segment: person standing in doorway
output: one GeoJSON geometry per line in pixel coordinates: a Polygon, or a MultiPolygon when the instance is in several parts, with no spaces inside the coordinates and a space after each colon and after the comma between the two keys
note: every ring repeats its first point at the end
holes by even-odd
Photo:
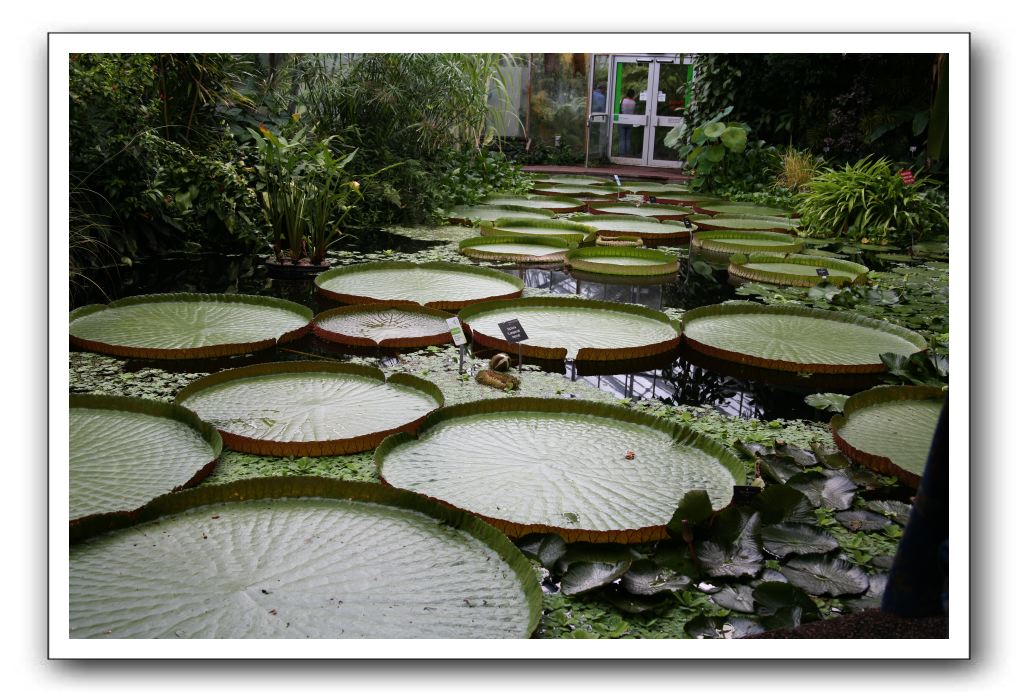
{"type": "MultiPolygon", "coordinates": [[[[620,137],[619,150],[619,156],[629,156],[631,147],[632,125],[628,124],[618,124],[620,137]]],[[[637,104],[635,98],[635,90],[629,89],[622,100],[620,106],[620,114],[625,115],[631,115],[635,113],[637,104]]]]}

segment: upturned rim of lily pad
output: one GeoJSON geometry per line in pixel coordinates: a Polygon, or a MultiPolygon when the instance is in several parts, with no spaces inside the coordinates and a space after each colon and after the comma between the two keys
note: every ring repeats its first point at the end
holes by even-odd
{"type": "Polygon", "coordinates": [[[401,348],[415,348],[448,343],[452,341],[451,335],[445,325],[442,331],[433,333],[408,334],[404,336],[387,338],[377,341],[367,337],[331,330],[324,327],[322,323],[332,317],[376,313],[386,311],[395,311],[411,314],[424,315],[437,318],[443,321],[454,316],[452,313],[417,305],[374,303],[373,304],[344,306],[327,310],[316,315],[312,324],[313,333],[320,339],[343,345],[362,347],[401,348]]]}
{"type": "Polygon", "coordinates": [[[866,281],[869,268],[861,264],[844,260],[809,255],[766,252],[744,254],[738,253],[731,255],[728,270],[729,274],[742,280],[788,286],[811,287],[825,280],[834,285],[861,283],[866,281]],[[853,278],[831,275],[823,279],[820,275],[798,274],[769,270],[758,267],[748,267],[749,264],[791,264],[817,268],[836,269],[854,274],[853,278]]]}

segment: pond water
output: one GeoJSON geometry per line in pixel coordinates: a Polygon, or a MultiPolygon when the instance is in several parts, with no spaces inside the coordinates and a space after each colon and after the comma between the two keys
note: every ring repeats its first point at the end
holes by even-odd
{"type": "MultiPolygon", "coordinates": [[[[830,416],[805,404],[802,398],[811,391],[837,391],[840,386],[819,379],[763,382],[764,372],[734,372],[724,364],[705,363],[702,358],[674,352],[647,362],[632,364],[636,372],[601,374],[577,369],[573,363],[552,367],[571,380],[581,379],[620,398],[659,400],[671,404],[706,405],[733,416],[764,419],[791,418],[826,420],[830,416]]],[[[270,279],[262,256],[183,255],[136,262],[132,265],[97,270],[90,278],[105,288],[106,294],[86,283],[72,295],[72,307],[135,295],[170,292],[239,293],[275,296],[306,305],[317,313],[336,305],[317,297],[313,279],[270,279]]],[[[687,310],[736,298],[735,288],[727,283],[725,270],[715,271],[712,278],[690,270],[681,261],[682,270],[677,277],[657,283],[639,285],[616,283],[617,279],[576,278],[563,268],[519,267],[501,269],[507,273],[521,278],[528,288],[604,301],[640,304],[656,310],[687,310]]],[[[378,230],[354,240],[342,249],[365,255],[387,252],[406,257],[444,245],[442,241],[418,240],[378,230]]],[[[337,358],[336,352],[310,337],[292,347],[291,351],[337,358]]]]}

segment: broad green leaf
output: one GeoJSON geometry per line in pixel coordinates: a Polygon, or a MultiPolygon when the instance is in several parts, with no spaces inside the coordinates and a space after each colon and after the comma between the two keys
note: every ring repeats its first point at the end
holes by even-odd
{"type": "Polygon", "coordinates": [[[802,523],[814,523],[816,518],[808,498],[801,492],[791,487],[781,484],[782,480],[777,483],[769,485],[753,499],[753,508],[760,512],[762,524],[768,525],[797,522],[802,523]]]}
{"type": "Polygon", "coordinates": [[[630,546],[608,543],[577,542],[566,545],[566,549],[554,565],[554,572],[563,573],[571,569],[574,564],[587,563],[628,563],[641,558],[642,554],[630,546]]]}
{"type": "Polygon", "coordinates": [[[556,213],[568,213],[581,211],[584,207],[584,202],[573,197],[538,195],[517,196],[505,195],[492,195],[482,200],[482,205],[502,206],[506,205],[534,209],[544,209],[556,213]]]}
{"type": "Polygon", "coordinates": [[[827,532],[812,525],[801,523],[781,523],[761,528],[760,532],[764,550],[773,555],[782,558],[792,554],[822,554],[838,548],[839,544],[835,538],[827,532]]]}
{"type": "Polygon", "coordinates": [[[72,545],[70,553],[69,633],[72,638],[445,638],[528,637],[540,616],[540,587],[527,560],[494,529],[472,518],[410,494],[374,485],[315,479],[260,479],[163,495],[142,510],[148,523],[131,524],[72,545]]]}
{"type": "Polygon", "coordinates": [[[726,148],[720,144],[711,144],[705,149],[705,153],[704,155],[707,160],[713,163],[718,163],[724,159],[726,152],[726,148]]]}
{"type": "Polygon", "coordinates": [[[766,252],[771,253],[797,253],[802,247],[802,240],[790,235],[783,233],[748,231],[697,231],[692,238],[692,252],[702,253],[717,259],[727,259],[732,255],[738,253],[745,254],[766,252]]]}
{"type": "Polygon", "coordinates": [[[740,127],[728,126],[720,134],[721,141],[728,150],[734,153],[741,153],[746,149],[747,139],[747,131],[740,127]]]}
{"type": "Polygon", "coordinates": [[[640,560],[633,563],[629,570],[623,575],[621,585],[627,592],[636,595],[648,596],[666,592],[680,591],[689,588],[695,575],[683,573],[667,567],[663,567],[650,560],[640,560]]]}
{"type": "Polygon", "coordinates": [[[683,530],[683,520],[691,527],[704,521],[714,513],[710,498],[704,490],[696,489],[688,492],[681,499],[667,526],[669,533],[674,537],[681,538],[683,530]]]}
{"type": "MultiPolygon", "coordinates": [[[[713,216],[705,215],[698,215],[690,220],[696,224],[698,228],[705,230],[777,231],[784,231],[797,228],[800,224],[799,220],[783,216],[757,216],[718,214],[713,216]]],[[[721,202],[716,199],[702,198],[704,199],[691,199],[687,202],[695,202],[697,207],[721,202]]]]}
{"type": "Polygon", "coordinates": [[[825,393],[821,394],[810,394],[805,397],[805,403],[819,410],[832,411],[838,413],[842,411],[845,402],[849,397],[846,395],[834,393],[825,393]]]}
{"type": "Polygon", "coordinates": [[[667,274],[674,274],[679,270],[676,256],[661,251],[639,248],[617,247],[585,247],[571,250],[565,254],[566,265],[571,268],[586,272],[628,276],[645,276],[667,274]]]}
{"type": "Polygon", "coordinates": [[[559,559],[566,553],[567,545],[557,534],[533,534],[524,537],[517,542],[517,546],[524,554],[539,560],[544,567],[551,570],[559,559]]]}
{"type": "Polygon", "coordinates": [[[565,595],[574,595],[587,592],[610,583],[621,577],[630,567],[630,562],[604,563],[593,563],[586,562],[572,564],[561,580],[561,592],[565,595]]]}
{"type": "Polygon", "coordinates": [[[713,122],[706,125],[703,129],[704,136],[711,139],[716,139],[724,132],[726,128],[725,124],[718,122],[713,122]]]}
{"type": "Polygon", "coordinates": [[[756,621],[748,618],[740,617],[709,617],[702,615],[698,615],[684,625],[685,633],[694,639],[738,639],[754,634],[759,634],[765,631],[764,627],[756,621]]]}
{"type": "Polygon", "coordinates": [[[866,266],[842,260],[799,254],[757,253],[734,255],[730,258],[729,274],[744,280],[782,285],[809,287],[817,284],[822,281],[838,285],[853,283],[861,280],[870,271],[866,266]],[[821,268],[827,270],[827,276],[822,278],[816,271],[821,268]]]}
{"type": "MultiPolygon", "coordinates": [[[[621,215],[629,215],[662,219],[681,219],[694,212],[691,208],[674,205],[660,204],[635,204],[627,202],[598,202],[588,205],[594,215],[602,214],[614,216],[621,215]]],[[[587,221],[583,223],[597,223],[587,221]]]]}
{"type": "Polygon", "coordinates": [[[856,484],[840,472],[825,470],[827,471],[808,471],[798,474],[787,481],[787,486],[803,493],[814,507],[822,507],[831,509],[844,510],[851,507],[857,488],[856,484]]]}
{"type": "Polygon", "coordinates": [[[711,596],[712,600],[720,607],[730,610],[743,613],[750,613],[754,612],[753,588],[747,585],[735,584],[736,585],[726,586],[716,593],[711,596]]]}
{"type": "Polygon", "coordinates": [[[753,597],[759,614],[765,616],[772,615],[786,608],[800,608],[803,622],[819,619],[820,615],[817,606],[807,593],[799,587],[789,583],[770,581],[758,585],[753,592],[753,597]]]}
{"type": "Polygon", "coordinates": [[[892,520],[878,513],[865,510],[855,510],[853,511],[842,511],[835,514],[836,520],[849,530],[854,532],[861,531],[875,531],[880,530],[892,524],[892,520]]]}
{"type": "Polygon", "coordinates": [[[815,555],[792,558],[781,569],[790,582],[813,595],[824,595],[837,596],[862,593],[867,589],[869,581],[862,569],[841,558],[815,555]]]}
{"type": "Polygon", "coordinates": [[[535,219],[550,218],[554,216],[553,212],[538,208],[529,208],[525,206],[506,205],[490,205],[458,206],[449,211],[450,220],[460,221],[475,222],[484,220],[491,221],[502,218],[527,219],[535,219]]]}
{"type": "Polygon", "coordinates": [[[481,235],[491,237],[507,237],[516,236],[521,241],[536,238],[552,238],[564,241],[568,243],[579,243],[597,230],[592,226],[571,221],[555,219],[543,220],[515,219],[497,219],[491,227],[481,227],[481,235]]]}
{"type": "Polygon", "coordinates": [[[874,500],[866,503],[866,508],[873,511],[881,514],[891,519],[898,524],[903,526],[907,524],[911,513],[911,506],[903,502],[892,500],[874,500]]]}
{"type": "MultiPolygon", "coordinates": [[[[762,567],[763,555],[760,548],[759,530],[760,514],[753,514],[743,523],[735,536],[718,535],[715,539],[702,541],[697,547],[697,555],[704,569],[708,575],[716,577],[731,577],[752,576],[758,573],[762,567]]],[[[723,529],[719,533],[723,534],[729,532],[723,529]]]]}

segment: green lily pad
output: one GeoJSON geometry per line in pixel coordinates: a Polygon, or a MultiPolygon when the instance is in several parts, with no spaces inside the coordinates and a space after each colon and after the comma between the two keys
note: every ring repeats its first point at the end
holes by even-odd
{"type": "Polygon", "coordinates": [[[567,267],[591,273],[630,276],[648,276],[668,274],[675,274],[678,270],[677,258],[673,255],[659,251],[640,248],[614,247],[587,247],[570,250],[565,257],[567,267]]]}
{"type": "Polygon", "coordinates": [[[546,187],[535,187],[532,192],[539,195],[574,197],[580,199],[617,198],[618,192],[615,188],[602,185],[580,184],[556,184],[546,187]]]}
{"type": "Polygon", "coordinates": [[[574,216],[572,220],[594,227],[597,231],[598,238],[620,234],[639,239],[648,245],[674,245],[687,243],[692,232],[679,222],[668,220],[662,221],[656,218],[631,214],[617,214],[600,213],[574,216]]]}
{"type": "Polygon", "coordinates": [[[728,271],[731,276],[744,280],[781,285],[806,287],[813,286],[823,281],[836,285],[860,282],[864,280],[869,270],[863,265],[846,261],[799,254],[755,253],[744,255],[740,253],[731,256],[728,271]],[[817,269],[826,270],[827,275],[822,277],[817,273],[817,269]]]}
{"type": "Polygon", "coordinates": [[[178,394],[176,402],[187,407],[218,429],[229,448],[254,454],[280,456],[315,456],[347,454],[373,449],[387,436],[395,432],[415,430],[426,416],[444,403],[441,391],[430,382],[402,373],[391,375],[387,381],[381,370],[364,366],[331,362],[300,361],[257,365],[219,372],[190,384],[178,394]]]}
{"type": "Polygon", "coordinates": [[[596,202],[588,205],[591,214],[622,215],[631,215],[645,217],[651,217],[661,220],[680,220],[693,213],[693,209],[681,206],[655,203],[637,204],[626,202],[596,202]]]}
{"type": "Polygon", "coordinates": [[[388,307],[375,305],[343,307],[325,311],[315,317],[313,328],[315,335],[324,340],[345,345],[369,347],[400,348],[416,348],[453,342],[446,319],[453,317],[450,313],[417,306],[388,307]]]}
{"type": "Polygon", "coordinates": [[[846,402],[843,414],[834,417],[831,422],[835,442],[846,456],[880,473],[895,476],[912,487],[917,487],[925,465],[943,402],[944,392],[938,387],[902,386],[898,387],[878,387],[855,395],[846,402]]]}
{"type": "Polygon", "coordinates": [[[712,216],[707,214],[695,214],[687,218],[696,225],[698,229],[709,230],[767,231],[782,232],[789,232],[799,227],[799,220],[781,216],[756,216],[720,214],[712,216]]]}
{"type": "Polygon", "coordinates": [[[215,429],[184,408],[162,402],[124,397],[72,395],[70,399],[69,420],[70,436],[68,461],[70,498],[69,519],[73,522],[91,515],[134,511],[157,496],[196,484],[211,472],[222,450],[222,439],[215,429]]]}
{"type": "Polygon", "coordinates": [[[819,611],[815,603],[803,589],[790,583],[770,581],[759,584],[753,591],[753,599],[757,606],[757,611],[760,615],[768,616],[788,608],[799,608],[803,614],[802,621],[818,620],[820,616],[819,611]]]}
{"type": "Polygon", "coordinates": [[[465,309],[460,312],[460,320],[468,330],[475,344],[508,352],[522,351],[525,356],[547,360],[575,359],[580,360],[619,361],[664,353],[677,346],[679,336],[668,317],[662,313],[642,307],[609,302],[556,297],[542,298],[535,297],[509,301],[498,301],[465,309]],[[529,337],[520,346],[507,343],[498,324],[511,319],[518,319],[529,337]]]}
{"type": "Polygon", "coordinates": [[[137,358],[168,359],[186,359],[230,356],[268,349],[303,336],[309,331],[312,314],[310,309],[289,301],[261,296],[238,295],[188,294],[180,293],[139,296],[118,300],[106,305],[89,305],[70,312],[70,343],[77,347],[110,355],[137,358]]]}
{"type": "Polygon", "coordinates": [[[556,532],[567,541],[634,543],[667,537],[665,527],[680,499],[691,489],[704,488],[717,508],[729,503],[735,478],[742,475],[740,462],[719,445],[679,425],[622,407],[575,400],[517,398],[489,400],[449,407],[429,417],[416,439],[405,433],[388,438],[374,453],[380,476],[387,484],[413,491],[472,512],[515,537],[535,532],[556,532]]]}
{"type": "Polygon", "coordinates": [[[529,220],[499,219],[491,226],[482,226],[480,235],[491,237],[504,237],[515,236],[528,239],[532,237],[547,238],[555,238],[570,243],[578,243],[597,231],[594,227],[570,221],[560,220],[529,220]]]}
{"type": "Polygon", "coordinates": [[[823,393],[821,394],[813,394],[807,395],[804,399],[805,403],[816,409],[830,411],[840,413],[843,409],[845,403],[849,397],[846,395],[834,393],[823,393]]]}
{"type": "Polygon", "coordinates": [[[414,495],[373,484],[341,482],[323,478],[254,479],[161,496],[142,509],[141,523],[120,522],[109,534],[98,524],[87,526],[70,552],[69,625],[71,638],[473,638],[530,636],[541,614],[541,589],[528,561],[498,531],[460,512],[442,507],[414,495]]]}
{"type": "Polygon", "coordinates": [[[375,262],[336,268],[320,274],[315,280],[319,293],[340,303],[355,304],[382,303],[389,305],[420,305],[441,310],[457,310],[469,304],[493,299],[515,297],[522,293],[523,283],[520,279],[492,269],[444,262],[430,262],[418,264],[410,262],[375,262]]]}
{"type": "Polygon", "coordinates": [[[501,206],[508,205],[516,207],[544,209],[557,214],[578,212],[583,210],[585,206],[584,202],[574,197],[539,195],[513,196],[509,195],[493,195],[482,200],[482,205],[488,205],[501,206]]]}
{"type": "Polygon", "coordinates": [[[517,542],[517,546],[524,554],[539,560],[544,567],[550,570],[562,556],[566,553],[567,545],[558,534],[549,533],[547,534],[533,534],[523,537],[517,542]]]}
{"type": "Polygon", "coordinates": [[[800,491],[786,485],[776,484],[768,486],[753,499],[753,506],[761,515],[762,524],[769,525],[798,522],[803,523],[810,523],[815,521],[815,514],[808,498],[800,491]]]}
{"type": "Polygon", "coordinates": [[[798,586],[808,593],[817,596],[825,595],[836,596],[863,593],[868,587],[869,581],[865,572],[860,568],[844,559],[825,555],[819,556],[814,555],[793,558],[780,568],[791,584],[798,586]]]}
{"type": "Polygon", "coordinates": [[[758,621],[742,617],[710,617],[703,615],[698,615],[686,623],[684,630],[689,637],[696,639],[738,639],[754,634],[760,634],[766,630],[758,621]]]}
{"type": "Polygon", "coordinates": [[[691,252],[704,254],[709,258],[727,261],[732,255],[739,254],[764,253],[798,253],[803,245],[801,240],[789,234],[763,231],[698,231],[692,235],[691,252]]]}
{"type": "Polygon", "coordinates": [[[898,524],[903,526],[907,524],[911,513],[911,506],[903,502],[892,500],[871,500],[866,503],[866,508],[883,515],[889,518],[898,524]]]}
{"type": "Polygon", "coordinates": [[[500,218],[529,219],[545,219],[554,217],[554,212],[548,210],[523,206],[505,205],[476,205],[474,206],[462,206],[454,207],[449,213],[449,220],[464,223],[476,223],[482,221],[493,221],[500,218]]]}
{"type": "Polygon", "coordinates": [[[865,510],[856,510],[852,511],[843,511],[835,513],[835,519],[847,529],[854,532],[863,531],[877,531],[893,524],[892,520],[878,513],[865,510]]]}
{"type": "Polygon", "coordinates": [[[722,202],[718,203],[696,204],[696,210],[704,213],[720,215],[762,216],[783,217],[788,218],[792,217],[792,212],[786,209],[765,206],[742,202],[722,202]]]}
{"type": "Polygon", "coordinates": [[[614,186],[614,180],[609,178],[585,175],[569,174],[558,174],[556,175],[546,175],[539,178],[535,181],[535,185],[543,186],[566,185],[607,185],[614,186]]]}
{"type": "Polygon", "coordinates": [[[621,577],[630,567],[630,562],[600,563],[592,563],[586,562],[572,565],[561,580],[561,592],[565,595],[574,595],[590,591],[610,583],[621,577]]]}
{"type": "Polygon", "coordinates": [[[518,235],[507,236],[484,236],[466,239],[459,243],[459,253],[475,259],[519,263],[558,263],[564,260],[566,252],[576,245],[556,237],[529,236],[524,238],[518,235]]]}
{"type": "Polygon", "coordinates": [[[744,613],[754,613],[753,588],[747,585],[737,584],[736,585],[726,586],[710,597],[720,607],[733,611],[744,613]]]}
{"type": "Polygon", "coordinates": [[[621,587],[633,595],[650,596],[662,593],[686,590],[691,586],[693,575],[683,573],[667,567],[661,566],[650,560],[640,560],[632,563],[631,568],[622,576],[621,587]]]}
{"type": "Polygon", "coordinates": [[[841,373],[875,373],[887,371],[880,354],[890,352],[909,354],[925,350],[928,345],[920,335],[892,324],[851,314],[789,306],[767,306],[740,302],[692,309],[682,316],[682,332],[685,345],[714,357],[766,368],[796,372],[841,373]]]}
{"type": "Polygon", "coordinates": [[[780,523],[763,527],[760,531],[764,550],[777,557],[782,558],[792,555],[821,554],[829,552],[839,547],[837,540],[829,533],[814,526],[802,523],[780,523]]]}
{"type": "Polygon", "coordinates": [[[702,541],[696,548],[696,554],[704,570],[711,577],[736,577],[757,575],[762,567],[763,555],[761,551],[759,533],[760,515],[755,513],[748,516],[743,516],[736,524],[733,535],[715,535],[709,540],[702,541]]]}

